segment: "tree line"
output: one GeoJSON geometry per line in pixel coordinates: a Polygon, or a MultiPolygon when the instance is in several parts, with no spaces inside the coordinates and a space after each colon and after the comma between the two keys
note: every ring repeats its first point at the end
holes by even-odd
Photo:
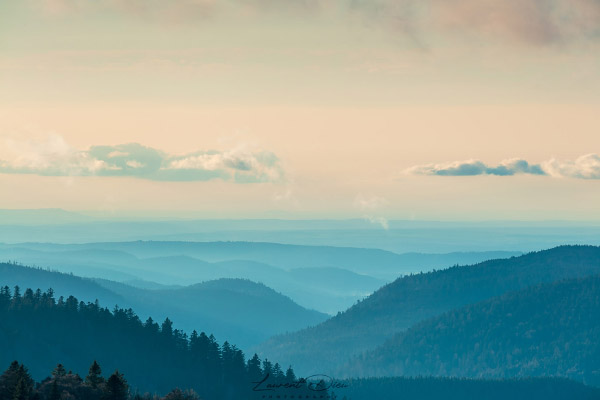
{"type": "MultiPolygon", "coordinates": [[[[192,400],[196,396],[212,399],[252,398],[260,394],[253,387],[267,376],[270,384],[283,385],[298,381],[291,366],[285,369],[278,363],[260,359],[257,354],[247,359],[243,351],[226,341],[221,346],[213,335],[195,331],[189,335],[173,327],[173,323],[168,317],[160,324],[149,318],[143,323],[132,309],[123,309],[116,306],[112,311],[96,302],[82,303],[72,296],[55,298],[52,288],[46,291],[27,289],[22,293],[18,285],[12,290],[6,286],[0,288],[0,363],[7,365],[13,360],[21,360],[23,364],[13,362],[3,377],[3,400],[39,398],[47,400],[54,389],[68,393],[74,399],[102,399],[114,388],[126,386],[128,395],[137,392],[159,393],[174,396],[173,387],[186,388],[191,391],[178,393],[192,400]],[[100,364],[115,372],[105,380],[100,378],[100,364]],[[63,373],[62,369],[54,366],[57,360],[64,365],[69,365],[75,373],[63,373]],[[53,371],[51,378],[44,378],[49,370],[53,371]],[[79,377],[85,371],[89,371],[85,379],[79,377]],[[98,360],[90,367],[90,360],[98,360]],[[129,377],[127,385],[123,376],[129,377]],[[35,385],[33,379],[41,380],[35,385]],[[29,372],[22,364],[29,366],[29,372]]],[[[306,385],[301,385],[296,392],[307,391],[306,385]]]]}

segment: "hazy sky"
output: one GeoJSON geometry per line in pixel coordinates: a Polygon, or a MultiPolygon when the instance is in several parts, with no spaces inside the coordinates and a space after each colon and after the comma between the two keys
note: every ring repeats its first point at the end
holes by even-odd
{"type": "Polygon", "coordinates": [[[600,219],[600,2],[596,0],[223,0],[0,0],[0,208],[57,208],[104,211],[153,210],[217,217],[365,217],[383,225],[388,218],[448,219],[600,219]]]}

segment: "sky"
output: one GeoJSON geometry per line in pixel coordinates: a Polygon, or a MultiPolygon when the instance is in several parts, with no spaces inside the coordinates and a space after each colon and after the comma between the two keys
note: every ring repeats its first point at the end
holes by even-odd
{"type": "Polygon", "coordinates": [[[596,0],[328,0],[0,0],[0,208],[47,208],[114,213],[140,212],[222,218],[364,218],[386,229],[388,219],[483,220],[600,220],[600,2],[596,0]]]}

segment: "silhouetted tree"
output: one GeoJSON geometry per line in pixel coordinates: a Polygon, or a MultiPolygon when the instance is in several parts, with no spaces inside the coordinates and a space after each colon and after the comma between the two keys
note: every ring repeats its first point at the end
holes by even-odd
{"type": "Polygon", "coordinates": [[[59,363],[52,372],[52,377],[55,379],[59,379],[63,377],[67,374],[65,369],[63,365],[59,363]]]}
{"type": "Polygon", "coordinates": [[[105,395],[103,396],[103,400],[128,400],[129,390],[128,385],[123,375],[117,370],[110,376],[106,382],[105,389],[105,395]]]}
{"type": "Polygon", "coordinates": [[[93,364],[90,366],[88,375],[86,377],[85,381],[89,386],[93,388],[97,388],[98,386],[104,382],[104,378],[101,375],[101,368],[97,362],[98,361],[94,360],[93,364]]]}

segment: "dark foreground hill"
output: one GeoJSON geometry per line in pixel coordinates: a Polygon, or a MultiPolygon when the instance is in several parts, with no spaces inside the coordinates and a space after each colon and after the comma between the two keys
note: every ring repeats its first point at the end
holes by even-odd
{"type": "MultiPolygon", "coordinates": [[[[284,371],[280,365],[253,357],[246,361],[245,354],[234,345],[224,341],[221,346],[213,336],[193,331],[190,337],[174,327],[168,318],[160,325],[150,318],[143,323],[131,309],[115,308],[112,312],[96,303],[84,303],[71,296],[65,299],[55,299],[52,289],[45,292],[29,289],[11,294],[8,288],[0,289],[0,365],[12,366],[0,379],[0,400],[31,400],[32,382],[27,373],[12,360],[18,360],[28,367],[33,379],[41,380],[54,370],[54,377],[60,377],[60,386],[82,386],[78,376],[86,376],[90,365],[95,359],[108,374],[116,370],[125,375],[132,389],[152,393],[166,393],[176,387],[194,389],[204,399],[254,399],[253,384],[268,374],[272,380],[283,382],[294,378],[293,370],[284,371]],[[66,367],[60,373],[55,368],[58,362],[66,367]],[[66,370],[73,370],[68,380],[66,370]]],[[[96,397],[76,396],[60,396],[48,397],[48,399],[73,399],[90,400],[96,397]]],[[[121,399],[125,397],[108,396],[101,399],[121,399]]],[[[48,387],[47,394],[53,391],[48,387]]]]}
{"type": "Polygon", "coordinates": [[[417,376],[426,375],[441,376],[498,378],[540,376],[562,376],[600,387],[600,284],[600,275],[535,286],[454,310],[416,325],[405,332],[397,335],[375,350],[353,360],[341,370],[350,376],[417,376]]]}
{"type": "Polygon", "coordinates": [[[600,389],[586,386],[580,383],[565,379],[557,378],[538,378],[495,380],[444,378],[423,377],[411,378],[396,377],[388,378],[353,379],[344,381],[349,387],[334,391],[339,399],[356,400],[370,399],[385,400],[519,400],[592,400],[600,399],[600,389]]]}
{"type": "Polygon", "coordinates": [[[349,357],[380,345],[398,333],[426,319],[437,316],[450,310],[544,282],[552,282],[564,279],[582,277],[600,273],[600,247],[588,246],[563,246],[549,250],[531,253],[523,256],[485,262],[471,266],[459,266],[439,271],[402,277],[380,289],[363,301],[319,325],[293,333],[273,337],[258,347],[259,354],[293,363],[301,373],[328,372],[347,361],[349,357]]]}

